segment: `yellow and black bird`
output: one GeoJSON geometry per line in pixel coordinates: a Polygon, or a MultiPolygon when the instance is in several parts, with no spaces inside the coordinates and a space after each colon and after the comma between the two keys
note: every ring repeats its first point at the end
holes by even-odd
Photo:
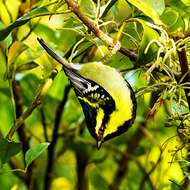
{"type": "Polygon", "coordinates": [[[135,95],[130,85],[121,75],[117,70],[109,66],[105,65],[100,62],[92,62],[84,64],[80,64],[68,63],[63,57],[58,54],[51,48],[45,43],[43,39],[38,38],[38,40],[41,45],[46,51],[52,57],[57,61],[63,65],[63,69],[75,91],[77,97],[83,109],[86,121],[87,126],[91,135],[96,139],[97,143],[97,147],[100,148],[103,142],[109,139],[119,135],[125,132],[131,126],[134,121],[136,114],[136,102],[135,95]]]}

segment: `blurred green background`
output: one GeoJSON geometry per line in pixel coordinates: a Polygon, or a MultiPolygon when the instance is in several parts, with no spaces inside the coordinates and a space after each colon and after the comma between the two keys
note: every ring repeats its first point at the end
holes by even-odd
{"type": "Polygon", "coordinates": [[[189,189],[189,133],[190,120],[188,94],[190,81],[188,81],[190,54],[189,38],[190,4],[188,0],[146,0],[142,1],[128,0],[78,0],[78,8],[82,13],[86,17],[106,34],[115,40],[120,40],[122,47],[127,48],[136,55],[136,60],[131,60],[129,55],[125,52],[112,53],[110,47],[90,31],[89,27],[82,22],[68,7],[68,1],[58,0],[54,1],[46,0],[0,0],[0,137],[0,189],[5,190],[24,190],[28,189],[51,190],[73,189],[84,190],[178,190],[189,189]],[[86,126],[82,110],[73,90],[69,87],[69,83],[59,64],[47,55],[37,41],[37,37],[41,37],[52,47],[71,62],[78,63],[86,63],[92,61],[101,61],[121,71],[123,75],[129,82],[136,93],[137,101],[137,116],[134,124],[126,133],[104,143],[101,149],[97,150],[95,140],[90,136],[86,126]],[[21,127],[15,133],[12,144],[5,139],[10,129],[15,123],[15,119],[19,117],[36,102],[35,98],[44,85],[48,84],[40,96],[41,104],[36,106],[28,116],[21,127]],[[56,68],[59,72],[52,81],[49,76],[56,68]],[[31,157],[31,163],[25,158],[28,153],[31,157]],[[185,53],[180,57],[181,53],[185,46],[185,53]],[[186,64],[186,70],[182,67],[186,64]]]}

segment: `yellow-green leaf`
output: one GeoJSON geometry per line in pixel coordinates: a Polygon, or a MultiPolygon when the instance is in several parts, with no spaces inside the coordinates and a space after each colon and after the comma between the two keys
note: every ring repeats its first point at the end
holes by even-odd
{"type": "Polygon", "coordinates": [[[11,158],[9,157],[11,157],[17,154],[21,149],[21,143],[10,142],[5,139],[0,139],[0,163],[4,164],[5,163],[11,158]]]}
{"type": "Polygon", "coordinates": [[[26,168],[27,169],[30,164],[38,157],[46,150],[50,143],[42,143],[40,144],[39,144],[33,147],[27,151],[25,156],[26,168]]]}
{"type": "Polygon", "coordinates": [[[138,54],[138,58],[137,62],[140,66],[141,65],[151,62],[154,58],[158,48],[154,43],[150,45],[150,46],[145,53],[145,51],[147,47],[151,41],[152,40],[157,40],[159,37],[159,33],[158,35],[157,31],[152,28],[150,23],[146,21],[139,18],[134,18],[132,20],[141,24],[143,28],[143,34],[141,40],[141,42],[139,44],[138,54]]]}
{"type": "Polygon", "coordinates": [[[162,22],[159,17],[159,13],[160,14],[163,12],[165,5],[163,0],[154,1],[146,0],[126,0],[130,3],[136,7],[146,15],[151,18],[154,22],[155,24],[160,25],[162,24],[162,22]],[[158,8],[161,7],[160,9],[158,8]],[[156,5],[155,3],[156,1],[156,5]]]}

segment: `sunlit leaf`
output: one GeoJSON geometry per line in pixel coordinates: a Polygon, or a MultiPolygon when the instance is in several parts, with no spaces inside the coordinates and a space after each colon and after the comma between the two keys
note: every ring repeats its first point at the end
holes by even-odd
{"type": "Polygon", "coordinates": [[[181,16],[176,10],[169,8],[167,8],[161,16],[161,18],[163,22],[163,23],[167,25],[170,32],[177,32],[179,33],[180,31],[183,32],[185,28],[185,24],[184,21],[181,16]]]}
{"type": "Polygon", "coordinates": [[[109,19],[110,18],[114,19],[114,21],[118,23],[118,24],[122,22],[131,16],[132,11],[131,7],[127,1],[125,0],[117,0],[116,2],[108,13],[107,15],[109,19]]]}
{"type": "Polygon", "coordinates": [[[96,13],[96,7],[93,1],[91,0],[79,0],[79,4],[80,8],[84,13],[85,14],[86,14],[92,18],[94,18],[94,17],[96,13]]]}
{"type": "Polygon", "coordinates": [[[10,33],[13,29],[22,25],[23,25],[29,21],[29,19],[21,20],[23,19],[17,19],[16,21],[11,24],[7,27],[3,29],[0,30],[0,41],[4,40],[10,33]]]}
{"type": "Polygon", "coordinates": [[[18,55],[20,55],[21,52],[27,48],[23,43],[19,41],[15,41],[9,49],[8,58],[8,63],[11,64],[14,62],[18,55]]]}
{"type": "Polygon", "coordinates": [[[21,143],[11,142],[10,142],[5,139],[0,139],[0,163],[4,164],[5,163],[10,159],[10,157],[14,156],[15,155],[19,152],[20,152],[21,148],[21,143]]]}
{"type": "MultiPolygon", "coordinates": [[[[3,41],[0,41],[0,44],[2,44],[6,47],[3,48],[7,48],[11,45],[12,41],[12,37],[10,33],[3,41]]],[[[0,30],[4,28],[5,27],[3,23],[1,21],[0,23],[0,30]]]]}
{"type": "Polygon", "coordinates": [[[23,20],[32,19],[30,18],[35,18],[37,16],[41,15],[43,13],[49,13],[49,12],[45,6],[41,6],[43,7],[39,7],[35,8],[29,12],[28,12],[22,17],[20,18],[23,20]]]}
{"type": "Polygon", "coordinates": [[[40,8],[36,8],[29,12],[24,15],[23,17],[19,18],[14,22],[9,25],[9,26],[5,28],[0,30],[0,41],[4,40],[14,28],[21,26],[27,23],[29,20],[38,16],[42,13],[46,12],[48,13],[47,9],[44,7],[38,7],[40,8]]]}
{"type": "Polygon", "coordinates": [[[16,69],[17,72],[22,72],[23,71],[30,70],[39,66],[37,63],[33,62],[29,62],[18,66],[16,69]]]}
{"type": "Polygon", "coordinates": [[[117,1],[118,0],[109,0],[106,5],[102,8],[102,12],[100,13],[102,17],[104,17],[110,9],[117,1]]]}
{"type": "Polygon", "coordinates": [[[158,39],[159,35],[158,34],[154,29],[150,27],[151,25],[150,23],[144,20],[138,18],[134,18],[133,20],[138,22],[142,25],[143,29],[143,33],[142,38],[139,44],[138,57],[137,63],[141,65],[144,64],[151,62],[154,58],[157,50],[158,49],[156,45],[155,44],[151,44],[149,48],[147,50],[147,47],[149,44],[151,40],[155,40],[158,39]]]}
{"type": "Polygon", "coordinates": [[[4,3],[2,2],[4,1],[0,1],[0,18],[5,25],[6,23],[6,25],[10,23],[10,17],[8,13],[4,3]]]}
{"type": "Polygon", "coordinates": [[[32,74],[23,75],[21,74],[17,74],[16,77],[20,79],[19,80],[24,93],[23,94],[23,104],[27,106],[29,106],[31,102],[35,95],[36,91],[36,90],[38,87],[40,83],[40,81],[38,77],[36,75],[32,74]],[[29,89],[31,90],[28,90],[29,89]]]}
{"type": "Polygon", "coordinates": [[[7,9],[9,12],[11,22],[16,20],[18,16],[21,3],[21,1],[19,0],[9,0],[7,1],[3,1],[5,2],[4,4],[6,5],[7,9]]]}
{"type": "Polygon", "coordinates": [[[130,3],[136,7],[140,10],[146,15],[150,17],[154,22],[156,24],[161,25],[162,23],[162,22],[159,18],[159,14],[163,12],[165,6],[164,1],[164,0],[153,1],[147,0],[126,0],[130,3]]]}
{"type": "Polygon", "coordinates": [[[146,0],[149,5],[153,10],[154,11],[158,14],[161,15],[163,12],[165,8],[165,0],[146,0]]]}
{"type": "Polygon", "coordinates": [[[190,6],[190,1],[188,0],[181,0],[186,6],[190,6]]]}
{"type": "Polygon", "coordinates": [[[33,147],[27,151],[25,157],[26,167],[27,169],[29,165],[38,157],[47,149],[50,143],[42,143],[40,144],[39,144],[33,147]]]}
{"type": "MultiPolygon", "coordinates": [[[[167,0],[167,4],[171,5],[168,7],[175,8],[175,10],[177,10],[181,15],[185,16],[189,16],[190,10],[190,6],[186,6],[185,3],[184,4],[182,0],[167,0]]],[[[190,1],[188,0],[187,0],[188,2],[190,1]]]]}

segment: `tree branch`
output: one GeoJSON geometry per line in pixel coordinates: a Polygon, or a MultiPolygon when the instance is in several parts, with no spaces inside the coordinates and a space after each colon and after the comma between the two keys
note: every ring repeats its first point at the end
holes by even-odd
{"type": "Polygon", "coordinates": [[[116,47],[116,51],[119,50],[119,52],[120,52],[125,55],[128,56],[131,61],[135,61],[137,60],[137,56],[136,54],[125,47],[121,47],[120,42],[116,42],[110,37],[106,34],[99,28],[87,17],[80,11],[80,7],[78,6],[78,2],[75,0],[66,0],[66,2],[71,10],[90,30],[91,31],[100,39],[106,44],[112,48],[115,49],[116,47]]]}
{"type": "Polygon", "coordinates": [[[86,175],[86,166],[88,165],[88,161],[89,159],[88,154],[82,151],[77,151],[76,149],[76,153],[77,167],[77,185],[76,189],[79,190],[87,190],[88,188],[88,183],[86,175]]]}
{"type": "MultiPolygon", "coordinates": [[[[21,88],[19,82],[15,80],[13,80],[12,85],[14,100],[15,104],[16,118],[17,119],[22,116],[23,112],[23,102],[21,94],[21,88]]],[[[30,148],[29,143],[29,139],[26,134],[25,131],[25,124],[23,123],[18,129],[17,131],[19,139],[22,144],[23,159],[27,150],[30,148]]],[[[36,179],[32,177],[34,174],[34,163],[32,163],[28,168],[25,178],[25,181],[29,189],[36,189],[36,179]]],[[[9,162],[9,165],[10,163],[12,168],[13,166],[13,162],[9,162]]],[[[23,161],[24,163],[24,158],[23,161]]],[[[18,175],[19,177],[19,172],[18,175]]]]}
{"type": "MultiPolygon", "coordinates": [[[[14,157],[12,157],[9,161],[8,163],[10,167],[10,168],[14,170],[15,169],[22,168],[23,166],[22,167],[19,161],[18,163],[18,160],[14,157]]],[[[17,177],[25,183],[26,183],[26,174],[22,172],[16,171],[14,172],[17,177]]]]}
{"type": "MultiPolygon", "coordinates": [[[[181,78],[184,77],[183,81],[182,81],[183,83],[188,82],[190,82],[190,75],[188,63],[186,52],[184,45],[183,47],[180,48],[182,48],[181,51],[179,49],[177,52],[179,59],[179,61],[181,69],[181,78]]],[[[190,108],[190,89],[186,89],[188,88],[184,89],[188,104],[189,110],[190,108]]]]}
{"type": "Polygon", "coordinates": [[[31,115],[35,108],[37,108],[41,103],[41,101],[43,97],[46,93],[52,82],[52,81],[57,74],[58,73],[57,69],[54,69],[51,74],[49,78],[42,84],[40,86],[37,92],[37,94],[35,98],[34,99],[31,104],[25,112],[23,112],[23,114],[15,120],[14,124],[9,131],[6,137],[8,141],[12,141],[13,136],[14,134],[18,129],[20,127],[23,125],[25,120],[31,115]]]}
{"type": "Polygon", "coordinates": [[[110,185],[110,189],[113,190],[119,190],[123,179],[124,179],[125,175],[128,171],[128,163],[131,159],[131,157],[127,155],[133,155],[134,152],[138,146],[143,136],[140,128],[138,128],[134,135],[133,135],[129,141],[128,143],[127,141],[128,147],[126,149],[125,153],[119,161],[118,165],[118,169],[115,174],[112,184],[110,185]]]}
{"type": "Polygon", "coordinates": [[[43,108],[44,107],[40,107],[40,112],[42,125],[43,127],[44,137],[45,141],[49,142],[47,141],[49,141],[48,138],[47,127],[45,115],[43,108]]]}
{"type": "MultiPolygon", "coordinates": [[[[23,113],[23,102],[21,94],[21,88],[19,82],[20,81],[13,80],[12,85],[14,100],[15,104],[16,118],[17,120],[23,113]]],[[[19,128],[17,132],[18,132],[18,136],[21,143],[22,143],[22,148],[23,154],[24,156],[26,152],[29,148],[29,144],[28,139],[25,132],[24,127],[25,124],[23,123],[20,128],[19,128]]]]}
{"type": "MultiPolygon", "coordinates": [[[[115,174],[114,178],[110,187],[111,190],[119,190],[123,179],[128,171],[128,166],[129,162],[132,158],[132,156],[134,153],[140,142],[144,136],[143,135],[142,128],[146,128],[147,126],[148,119],[146,119],[145,122],[141,122],[137,130],[134,134],[126,144],[126,148],[125,153],[121,158],[119,161],[118,166],[118,168],[115,174]]],[[[155,103],[156,103],[158,98],[159,98],[159,93],[157,92],[153,92],[151,98],[150,104],[150,108],[153,108],[155,103]]],[[[149,113],[149,109],[144,112],[144,117],[146,118],[149,113]]],[[[149,177],[148,175],[147,177],[149,177]]]]}
{"type": "Polygon", "coordinates": [[[64,94],[63,98],[58,107],[56,111],[54,126],[53,132],[52,134],[52,138],[50,146],[48,148],[48,155],[47,160],[48,158],[47,165],[45,175],[45,181],[44,190],[49,190],[51,186],[51,175],[53,168],[54,163],[55,147],[57,143],[57,139],[58,131],[60,124],[61,118],[65,105],[67,101],[69,92],[71,88],[70,84],[69,86],[68,84],[65,88],[64,94]]]}
{"type": "MultiPolygon", "coordinates": [[[[179,60],[181,70],[181,74],[180,78],[184,78],[183,79],[182,83],[190,82],[190,74],[188,62],[186,52],[185,45],[183,45],[179,48],[182,50],[177,50],[177,52],[179,60]]],[[[185,95],[187,100],[189,111],[190,109],[190,90],[189,88],[185,88],[184,91],[185,91],[185,95]]],[[[188,177],[185,177],[184,181],[182,185],[182,187],[186,189],[189,185],[189,181],[188,177]]],[[[187,158],[186,158],[188,162],[190,159],[190,158],[189,154],[187,154],[187,158]]],[[[185,34],[185,37],[188,37],[190,33],[189,32],[185,34]]],[[[188,165],[187,170],[189,172],[190,172],[190,168],[188,165]]],[[[190,151],[190,148],[187,148],[188,153],[190,151]]],[[[175,39],[177,40],[180,38],[175,39]]]]}

